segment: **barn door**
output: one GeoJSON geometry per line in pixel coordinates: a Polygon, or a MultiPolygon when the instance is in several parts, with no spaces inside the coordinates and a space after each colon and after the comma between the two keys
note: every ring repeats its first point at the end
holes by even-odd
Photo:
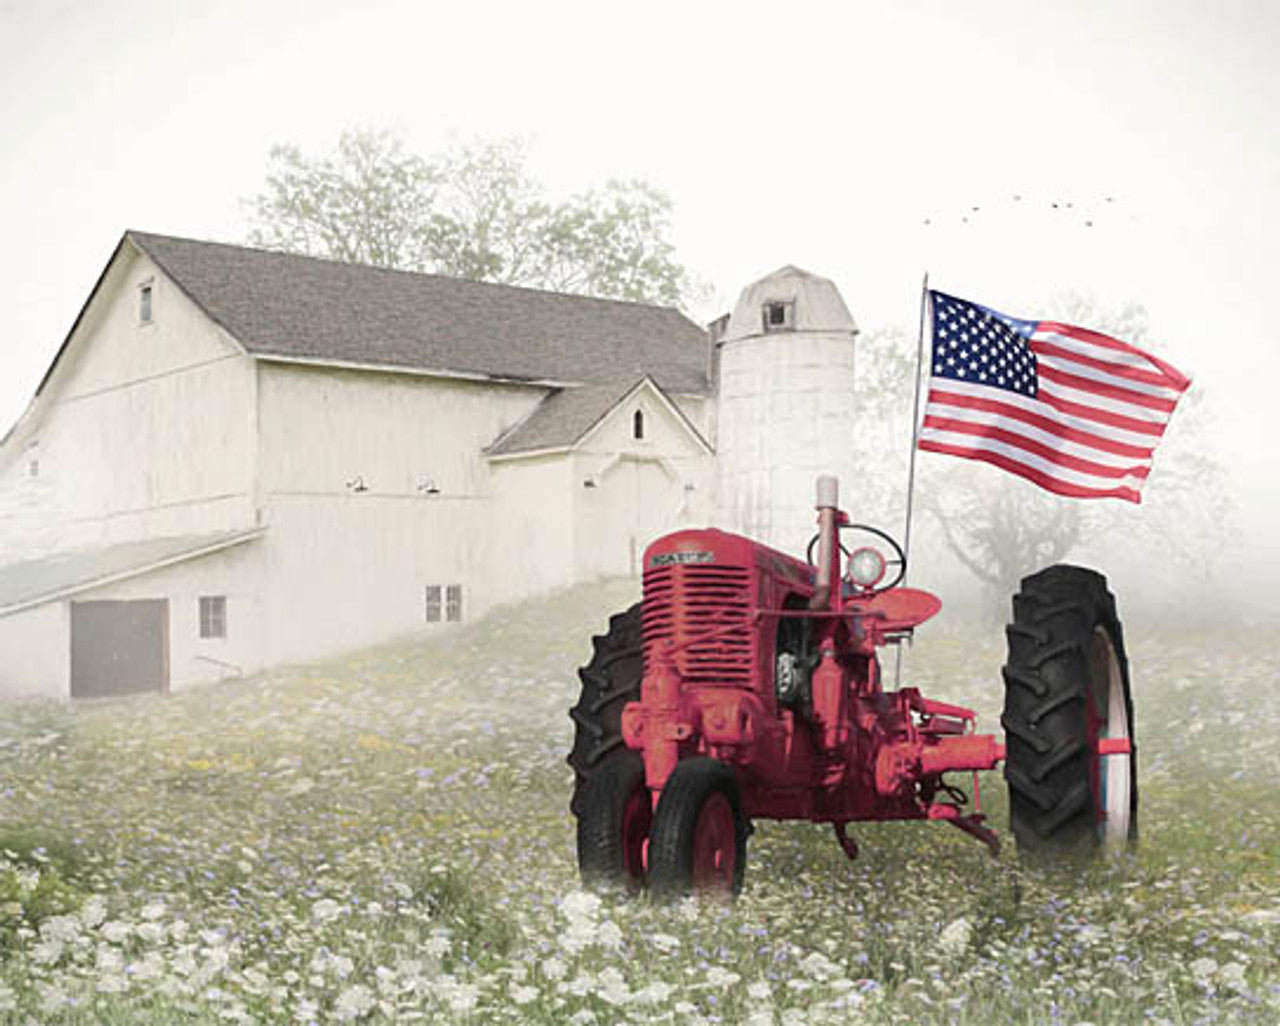
{"type": "Polygon", "coordinates": [[[168,616],[168,599],[127,601],[88,601],[71,603],[71,697],[76,698],[104,697],[141,692],[167,692],[169,687],[168,616]]]}

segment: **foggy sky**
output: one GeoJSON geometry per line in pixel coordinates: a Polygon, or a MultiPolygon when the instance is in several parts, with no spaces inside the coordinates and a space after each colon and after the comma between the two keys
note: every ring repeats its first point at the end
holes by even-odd
{"type": "Polygon", "coordinates": [[[1104,305],[1139,300],[1150,310],[1153,348],[1212,392],[1225,417],[1219,440],[1234,469],[1241,524],[1249,531],[1247,572],[1268,583],[1280,569],[1280,547],[1266,534],[1280,494],[1280,454],[1260,428],[1280,366],[1268,316],[1278,269],[1270,232],[1280,221],[1280,72],[1272,56],[1280,37],[1280,7],[1269,2],[1014,3],[667,4],[513,4],[309,3],[0,2],[0,219],[7,243],[0,258],[6,329],[0,375],[0,433],[20,414],[125,228],[237,242],[247,231],[242,199],[260,188],[273,142],[327,150],[346,126],[392,127],[423,152],[442,147],[451,133],[528,136],[535,170],[556,194],[627,175],[644,177],[673,196],[678,255],[716,289],[700,319],[726,310],[742,285],[788,262],[833,278],[861,325],[914,324],[922,272],[935,286],[1021,316],[1040,316],[1056,292],[1090,292],[1104,305]]]}

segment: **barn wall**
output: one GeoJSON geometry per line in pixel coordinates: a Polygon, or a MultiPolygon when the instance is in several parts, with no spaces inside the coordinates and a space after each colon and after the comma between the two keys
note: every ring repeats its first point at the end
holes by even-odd
{"type": "Polygon", "coordinates": [[[574,549],[575,525],[574,493],[582,488],[581,479],[576,476],[573,457],[568,454],[554,454],[495,463],[493,468],[494,504],[490,522],[495,560],[492,567],[495,601],[507,601],[567,586],[577,580],[574,549]]]}
{"type": "Polygon", "coordinates": [[[495,603],[514,597],[516,585],[504,571],[492,525],[500,491],[481,450],[535,408],[547,389],[263,363],[260,368],[262,467],[261,499],[270,528],[263,549],[268,582],[266,626],[270,662],[291,661],[347,650],[416,631],[449,629],[447,623],[427,624],[425,617],[426,586],[463,585],[463,620],[471,620],[495,603]]]}
{"type": "Polygon", "coordinates": [[[191,685],[250,675],[264,668],[264,612],[261,549],[266,539],[258,538],[230,548],[75,595],[74,601],[168,599],[169,608],[169,644],[170,690],[178,690],[191,685]],[[202,639],[199,635],[199,597],[220,595],[226,596],[226,638],[202,639]]]}
{"type": "Polygon", "coordinates": [[[54,602],[0,618],[0,698],[33,697],[64,700],[69,694],[70,652],[67,604],[54,602]]]}
{"type": "Polygon", "coordinates": [[[685,527],[706,525],[713,511],[714,460],[654,391],[643,390],[616,408],[582,443],[574,456],[573,503],[575,565],[579,577],[639,575],[644,548],[662,534],[685,527]],[[644,413],[644,439],[633,438],[635,411],[644,413]],[[595,487],[582,486],[590,478],[595,487]]]}
{"type": "Polygon", "coordinates": [[[259,368],[261,401],[262,487],[265,495],[347,496],[353,493],[346,483],[362,480],[369,496],[423,497],[425,484],[434,481],[441,497],[488,497],[488,463],[480,453],[503,432],[525,417],[547,393],[547,388],[462,381],[421,376],[264,363],[259,368]]]}
{"type": "Polygon", "coordinates": [[[253,523],[252,486],[255,448],[253,363],[149,260],[126,246],[111,268],[29,418],[0,461],[0,563],[71,548],[100,546],[138,538],[196,534],[239,528],[253,523]],[[139,323],[139,285],[151,284],[153,319],[148,325],[139,323]]]}

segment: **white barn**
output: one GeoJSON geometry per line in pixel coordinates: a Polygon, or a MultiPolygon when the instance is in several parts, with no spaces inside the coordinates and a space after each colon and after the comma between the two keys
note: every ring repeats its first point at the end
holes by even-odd
{"type": "Polygon", "coordinates": [[[853,322],[833,284],[790,266],[745,289],[733,313],[706,331],[673,309],[380,269],[129,231],[121,240],[22,418],[0,444],[0,694],[80,697],[175,688],[317,657],[480,616],[494,605],[603,575],[637,575],[644,545],[675,527],[716,523],[794,550],[808,536],[813,475],[824,467],[845,471],[852,420],[853,322]]]}

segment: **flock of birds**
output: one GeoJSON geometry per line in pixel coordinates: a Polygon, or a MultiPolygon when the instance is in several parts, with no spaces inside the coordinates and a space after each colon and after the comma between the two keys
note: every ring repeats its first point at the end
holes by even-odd
{"type": "MultiPolygon", "coordinates": [[[[1074,201],[1056,200],[1050,200],[1047,205],[1048,209],[1065,212],[1067,211],[1082,212],[1086,209],[1084,205],[1078,206],[1074,201]]],[[[968,210],[959,217],[960,223],[969,225],[984,208],[980,205],[971,205],[968,210]]],[[[1091,211],[1083,214],[1083,227],[1090,228],[1094,226],[1096,214],[1091,211]]],[[[924,217],[923,226],[930,226],[936,223],[941,223],[943,219],[934,215],[924,217]]],[[[1008,201],[1014,203],[1024,203],[1023,194],[1015,193],[1009,196],[1008,201]]],[[[1106,196],[1102,198],[1102,204],[1114,204],[1116,201],[1114,196],[1106,196]]],[[[1039,203],[1028,201],[1028,205],[1039,205],[1039,203]]]]}

